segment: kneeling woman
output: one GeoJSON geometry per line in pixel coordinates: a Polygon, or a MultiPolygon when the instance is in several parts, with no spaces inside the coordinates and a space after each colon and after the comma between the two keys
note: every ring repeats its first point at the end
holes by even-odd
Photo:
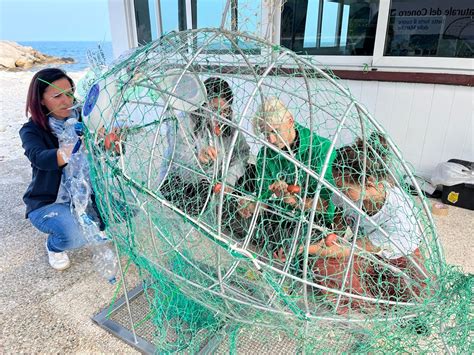
{"type": "MultiPolygon", "coordinates": [[[[26,106],[26,115],[30,117],[20,130],[20,135],[25,153],[31,164],[32,170],[32,180],[23,198],[26,205],[26,216],[37,229],[44,233],[49,234],[46,245],[50,265],[57,270],[64,270],[71,265],[66,251],[83,246],[87,242],[78,222],[71,211],[71,200],[69,191],[64,183],[65,179],[66,166],[72,153],[73,146],[64,146],[60,147],[58,138],[64,131],[65,122],[71,118],[79,118],[80,114],[78,109],[74,109],[74,82],[64,71],[54,68],[48,68],[37,72],[32,79],[29,88],[26,106]]],[[[95,212],[95,219],[100,223],[99,216],[95,212]]]]}

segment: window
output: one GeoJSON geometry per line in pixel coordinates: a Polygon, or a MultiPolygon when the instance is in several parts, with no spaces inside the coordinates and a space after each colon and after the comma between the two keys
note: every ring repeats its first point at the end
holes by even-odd
{"type": "Polygon", "coordinates": [[[171,31],[185,28],[186,19],[185,15],[184,2],[183,0],[162,0],[158,2],[155,0],[134,0],[135,18],[138,45],[143,45],[159,38],[162,33],[167,33],[171,31]],[[161,18],[158,17],[161,11],[161,18]]]}
{"type": "Polygon", "coordinates": [[[197,0],[196,19],[196,23],[197,27],[193,26],[195,28],[220,27],[222,18],[222,14],[225,8],[226,0],[197,0]]]}
{"type": "MultiPolygon", "coordinates": [[[[274,1],[260,0],[231,0],[225,27],[234,31],[247,32],[280,44],[302,55],[317,55],[318,61],[335,69],[370,68],[374,70],[386,68],[398,68],[402,70],[424,69],[445,70],[463,75],[471,73],[474,44],[474,0],[283,0],[283,7],[274,8],[274,1]],[[272,27],[267,29],[269,23],[272,27]]],[[[145,44],[171,31],[220,26],[227,0],[133,0],[134,10],[127,16],[135,16],[136,28],[130,31],[129,43],[145,44]]],[[[224,54],[237,48],[230,41],[224,38],[219,43],[213,42],[202,53],[224,54]]],[[[259,54],[261,49],[252,42],[238,41],[237,46],[247,54],[259,54]]],[[[195,49],[210,37],[200,33],[194,42],[195,49]]]]}
{"type": "Polygon", "coordinates": [[[343,0],[288,0],[284,6],[281,17],[281,44],[286,47],[302,54],[337,55],[353,55],[368,56],[373,54],[378,14],[379,0],[363,0],[359,1],[343,0]]]}
{"type": "Polygon", "coordinates": [[[148,1],[134,0],[135,17],[137,36],[137,40],[139,45],[145,44],[151,41],[152,37],[150,15],[149,5],[148,1]]]}
{"type": "MultiPolygon", "coordinates": [[[[138,43],[141,45],[148,43],[164,34],[174,31],[183,30],[190,28],[220,27],[227,0],[193,0],[189,1],[183,0],[134,0],[136,30],[138,43]]],[[[226,28],[238,31],[244,31],[256,34],[259,29],[259,23],[261,19],[261,5],[259,1],[246,1],[232,0],[231,2],[226,21],[226,28]]],[[[224,52],[228,51],[233,45],[229,42],[214,44],[210,51],[217,53],[221,51],[224,52]]],[[[246,42],[242,42],[237,45],[247,53],[259,53],[261,49],[251,47],[246,42]]],[[[199,37],[196,43],[199,44],[199,37]]]]}
{"type": "MultiPolygon", "coordinates": [[[[247,1],[231,0],[230,5],[225,24],[225,28],[235,31],[242,31],[254,33],[258,30],[258,23],[260,19],[260,5],[259,1],[247,1]]],[[[221,26],[222,16],[226,6],[227,0],[192,0],[192,6],[193,28],[207,28],[205,27],[217,28],[221,26]]],[[[234,45],[229,41],[223,40],[220,42],[213,42],[203,53],[225,54],[234,49],[234,45]]],[[[250,44],[237,38],[236,43],[243,52],[249,54],[256,54],[260,53],[260,48],[256,48],[253,43],[250,44]]],[[[199,46],[203,41],[208,40],[206,36],[202,37],[198,37],[195,45],[199,46]]]]}
{"type": "Polygon", "coordinates": [[[162,29],[162,35],[175,30],[179,30],[180,24],[183,25],[179,19],[179,7],[183,7],[182,1],[176,0],[160,0],[161,23],[162,29]]]}
{"type": "Polygon", "coordinates": [[[472,58],[474,51],[474,9],[472,0],[453,0],[449,1],[443,0],[392,0],[389,12],[388,28],[384,52],[384,56],[447,57],[472,58]]]}

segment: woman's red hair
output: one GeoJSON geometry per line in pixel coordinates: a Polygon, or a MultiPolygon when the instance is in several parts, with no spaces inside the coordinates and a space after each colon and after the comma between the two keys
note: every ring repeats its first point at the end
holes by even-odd
{"type": "Polygon", "coordinates": [[[25,113],[26,116],[31,115],[30,119],[43,129],[50,132],[50,128],[48,122],[48,110],[41,103],[46,88],[52,83],[60,79],[65,78],[69,81],[74,91],[74,81],[62,70],[57,68],[48,68],[39,71],[34,75],[30,83],[27,97],[25,113]]]}

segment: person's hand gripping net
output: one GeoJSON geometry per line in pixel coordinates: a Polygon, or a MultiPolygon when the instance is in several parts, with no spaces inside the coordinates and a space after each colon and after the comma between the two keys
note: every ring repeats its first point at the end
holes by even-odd
{"type": "Polygon", "coordinates": [[[205,164],[207,164],[212,161],[216,161],[217,157],[217,151],[215,147],[211,146],[206,146],[208,147],[203,147],[200,151],[198,155],[198,159],[200,163],[205,164]]]}
{"type": "Polygon", "coordinates": [[[274,193],[278,197],[283,198],[284,202],[292,206],[297,206],[301,202],[301,198],[297,195],[300,193],[301,189],[298,185],[294,184],[287,184],[284,180],[280,180],[275,182],[269,186],[269,190],[274,193]]]}

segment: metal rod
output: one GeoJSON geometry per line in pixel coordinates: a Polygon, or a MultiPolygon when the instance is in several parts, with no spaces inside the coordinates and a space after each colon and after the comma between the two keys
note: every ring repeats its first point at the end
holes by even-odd
{"type": "MultiPolygon", "coordinates": [[[[128,290],[126,284],[126,280],[124,271],[121,264],[120,255],[117,244],[117,240],[115,234],[112,235],[115,250],[115,254],[117,258],[117,261],[121,277],[121,279],[124,295],[125,301],[130,322],[130,324],[135,344],[138,342],[131,310],[130,303],[128,297],[128,290]]],[[[108,193],[106,193],[105,196],[107,206],[107,210],[109,215],[109,220],[113,220],[113,215],[112,217],[111,211],[112,211],[108,193]]],[[[105,190],[108,191],[108,179],[105,179],[105,190]]],[[[107,166],[106,164],[103,171],[106,172],[107,170],[107,166]]]]}

